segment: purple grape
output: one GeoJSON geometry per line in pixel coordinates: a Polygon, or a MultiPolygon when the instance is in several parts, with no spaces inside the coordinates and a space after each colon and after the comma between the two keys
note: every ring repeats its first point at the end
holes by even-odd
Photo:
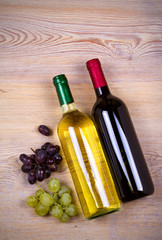
{"type": "Polygon", "coordinates": [[[40,181],[40,182],[44,180],[44,177],[45,171],[42,167],[38,166],[36,169],[35,174],[37,180],[40,181]]]}
{"type": "Polygon", "coordinates": [[[48,156],[46,160],[46,164],[49,165],[55,164],[54,163],[54,158],[52,156],[48,156]]]}
{"type": "Polygon", "coordinates": [[[30,165],[23,164],[21,168],[21,170],[25,173],[27,173],[34,168],[34,166],[30,164],[30,165]]]}
{"type": "Polygon", "coordinates": [[[56,149],[56,152],[59,152],[60,151],[60,147],[57,145],[55,145],[56,149]]]}
{"type": "Polygon", "coordinates": [[[36,155],[41,149],[36,149],[35,151],[36,155]]]}
{"type": "Polygon", "coordinates": [[[32,162],[29,156],[25,154],[21,154],[19,157],[20,161],[27,165],[28,164],[32,164],[32,162]]]}
{"type": "Polygon", "coordinates": [[[58,153],[55,153],[54,156],[54,160],[56,164],[60,164],[62,160],[61,154],[60,156],[58,153]]]}
{"type": "Polygon", "coordinates": [[[51,144],[52,145],[50,145],[46,148],[46,152],[50,155],[52,155],[56,153],[57,151],[57,147],[51,144]]]}
{"type": "Polygon", "coordinates": [[[50,142],[46,142],[46,143],[42,145],[41,149],[43,150],[47,150],[45,149],[50,145],[52,144],[50,142]]]}
{"type": "Polygon", "coordinates": [[[57,170],[58,169],[56,164],[55,163],[52,165],[48,165],[48,168],[50,168],[51,172],[56,172],[57,170]]]}
{"type": "Polygon", "coordinates": [[[44,163],[38,164],[45,170],[47,166],[46,162],[42,162],[44,163]]]}
{"type": "Polygon", "coordinates": [[[45,162],[46,158],[47,158],[47,154],[46,151],[42,150],[38,151],[38,152],[36,156],[36,162],[39,164],[45,162]]]}
{"type": "Polygon", "coordinates": [[[38,127],[38,131],[42,134],[46,136],[49,136],[50,134],[50,130],[47,126],[43,125],[41,125],[38,127]]]}
{"type": "Polygon", "coordinates": [[[45,170],[45,178],[49,178],[51,175],[51,169],[47,167],[45,170]]]}
{"type": "Polygon", "coordinates": [[[36,180],[35,170],[31,170],[29,173],[28,178],[28,182],[31,184],[33,184],[37,181],[36,180]]]}
{"type": "Polygon", "coordinates": [[[30,159],[32,162],[33,164],[35,161],[36,156],[37,155],[34,154],[30,155],[30,159]]]}

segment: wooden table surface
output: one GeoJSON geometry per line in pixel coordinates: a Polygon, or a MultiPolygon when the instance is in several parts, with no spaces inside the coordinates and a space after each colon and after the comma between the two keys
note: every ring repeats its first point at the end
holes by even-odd
{"type": "MultiPolygon", "coordinates": [[[[161,174],[162,146],[162,129],[161,125],[162,117],[162,84],[161,80],[162,74],[162,0],[99,0],[70,0],[57,1],[51,0],[20,0],[0,0],[0,94],[1,98],[0,103],[1,112],[0,121],[0,240],[31,240],[36,239],[58,240],[63,239],[68,240],[75,239],[80,240],[135,239],[160,240],[162,235],[161,222],[162,179],[161,174]],[[155,193],[151,196],[127,203],[121,205],[121,211],[92,220],[86,220],[81,210],[67,165],[64,159],[57,173],[52,175],[73,188],[73,197],[79,209],[79,216],[72,219],[69,223],[64,224],[51,217],[38,217],[25,203],[27,197],[35,192],[37,185],[32,186],[28,184],[26,176],[20,170],[21,164],[18,158],[21,153],[30,153],[30,147],[37,148],[47,141],[59,144],[57,133],[57,126],[61,116],[60,108],[55,90],[52,84],[52,76],[63,73],[67,75],[73,95],[80,110],[90,115],[92,107],[95,101],[95,95],[85,64],[87,60],[98,57],[100,59],[110,88],[113,94],[124,100],[128,107],[155,185],[155,193]],[[38,133],[37,128],[40,124],[45,124],[54,130],[54,136],[46,137],[38,133]]],[[[47,189],[47,180],[41,186],[47,189]]]]}

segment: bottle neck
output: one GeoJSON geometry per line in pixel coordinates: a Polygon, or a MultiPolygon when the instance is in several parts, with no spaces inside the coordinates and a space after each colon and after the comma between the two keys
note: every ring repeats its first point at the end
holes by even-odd
{"type": "Polygon", "coordinates": [[[102,86],[104,87],[96,88],[95,90],[96,96],[99,97],[103,97],[108,95],[111,94],[109,89],[108,86],[102,86]]]}
{"type": "Polygon", "coordinates": [[[99,97],[110,94],[110,90],[109,89],[103,72],[101,67],[101,63],[100,63],[99,59],[92,59],[87,62],[87,68],[88,70],[93,84],[97,97],[99,97]]]}
{"type": "Polygon", "coordinates": [[[56,76],[53,78],[53,82],[56,88],[56,90],[59,100],[62,109],[62,113],[64,114],[69,112],[76,111],[77,109],[75,104],[74,101],[73,97],[70,90],[66,76],[63,74],[56,76]]]}
{"type": "Polygon", "coordinates": [[[65,104],[61,106],[62,112],[63,115],[67,113],[69,113],[77,110],[77,108],[75,104],[75,102],[69,104],[65,104]]]}

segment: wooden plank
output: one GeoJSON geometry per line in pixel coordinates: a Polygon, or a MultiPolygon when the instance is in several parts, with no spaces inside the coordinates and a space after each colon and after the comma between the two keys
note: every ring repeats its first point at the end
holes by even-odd
{"type": "MultiPolygon", "coordinates": [[[[4,240],[43,239],[54,240],[73,239],[94,240],[117,239],[121,240],[130,239],[144,239],[157,240],[161,238],[161,214],[162,184],[161,171],[162,149],[162,130],[161,126],[162,110],[161,106],[162,96],[162,86],[161,82],[162,72],[161,65],[162,57],[161,24],[161,12],[162,6],[161,1],[151,1],[129,0],[119,1],[115,0],[85,1],[51,1],[1,0],[0,5],[0,107],[1,111],[0,122],[0,151],[0,239],[4,240]],[[37,148],[47,140],[59,144],[57,133],[57,126],[61,117],[61,113],[56,93],[52,83],[52,77],[63,72],[67,75],[73,95],[80,110],[90,115],[92,107],[95,101],[95,96],[85,64],[88,59],[99,57],[101,62],[112,93],[124,100],[128,107],[131,115],[155,185],[155,191],[154,195],[121,205],[121,211],[89,221],[83,215],[65,159],[61,165],[58,172],[53,175],[72,188],[74,200],[79,209],[79,216],[73,218],[68,224],[62,224],[52,217],[38,217],[25,203],[26,198],[33,193],[38,187],[28,185],[25,175],[20,171],[21,164],[18,159],[20,153],[30,153],[30,147],[37,148]],[[37,131],[37,126],[43,123],[53,129],[54,135],[48,138],[40,135],[37,131]]],[[[40,185],[46,188],[46,181],[40,185]]]]}

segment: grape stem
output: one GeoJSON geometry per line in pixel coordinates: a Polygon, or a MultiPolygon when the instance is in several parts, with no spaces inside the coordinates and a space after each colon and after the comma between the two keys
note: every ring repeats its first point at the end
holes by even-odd
{"type": "Polygon", "coordinates": [[[55,206],[59,206],[59,205],[54,198],[56,198],[54,197],[58,195],[58,193],[54,193],[53,197],[54,203],[55,206]]]}
{"type": "Polygon", "coordinates": [[[34,148],[29,148],[35,153],[36,155],[36,152],[32,149],[34,148]]]}
{"type": "Polygon", "coordinates": [[[39,185],[37,182],[35,183],[41,191],[45,192],[39,185]]]}

